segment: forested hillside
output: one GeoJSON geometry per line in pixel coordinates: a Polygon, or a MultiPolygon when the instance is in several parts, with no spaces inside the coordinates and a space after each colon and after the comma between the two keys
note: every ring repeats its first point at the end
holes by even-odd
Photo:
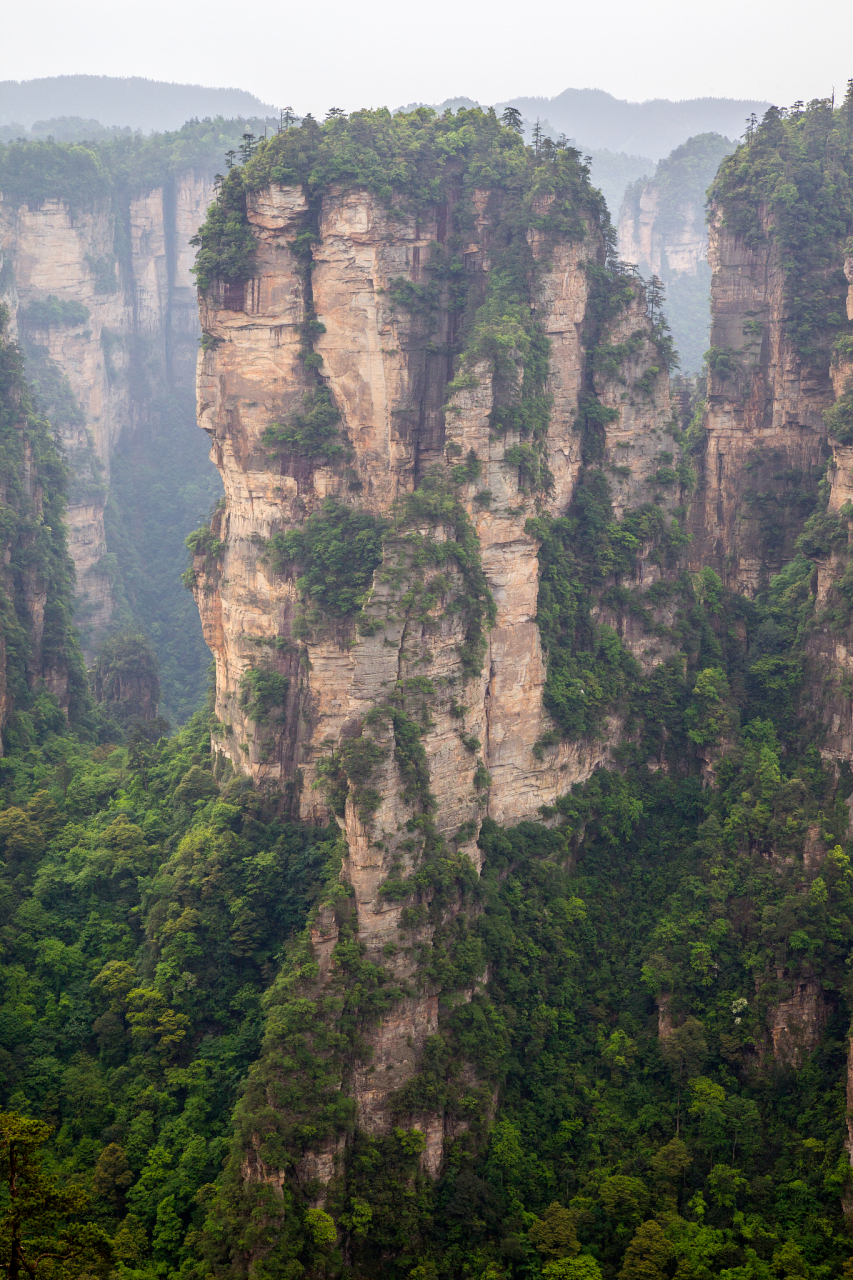
{"type": "MultiPolygon", "coordinates": [[[[200,236],[210,362],[222,360],[221,388],[266,316],[254,290],[258,263],[286,259],[268,235],[286,225],[295,278],[314,307],[340,282],[333,231],[378,225],[369,307],[396,306],[396,327],[438,381],[447,434],[385,510],[365,503],[363,440],[339,411],[335,308],[298,323],[299,397],[252,454],[215,435],[220,460],[270,457],[279,511],[295,492],[292,524],[253,542],[252,571],[226,508],[192,538],[192,581],[209,616],[229,584],[260,610],[267,581],[279,592],[267,642],[251,642],[252,612],[237,610],[245,674],[217,693],[233,724],[204,710],[171,739],[147,713],[119,720],[85,690],[71,630],[59,630],[72,704],[32,654],[28,566],[67,613],[70,588],[62,544],[63,473],[48,426],[31,411],[15,345],[2,344],[7,565],[3,627],[8,705],[0,763],[3,941],[0,1260],[56,1247],[49,1276],[450,1280],[831,1280],[853,1274],[850,1053],[853,874],[850,829],[851,757],[816,709],[831,674],[814,638],[849,621],[818,583],[847,570],[840,550],[853,507],[831,508],[847,429],[843,378],[853,327],[843,312],[853,150],[853,93],[843,106],[773,114],[727,163],[716,187],[719,224],[781,258],[785,315],[761,314],[817,398],[809,421],[833,460],[811,506],[784,507],[792,553],[752,588],[731,564],[687,564],[707,542],[684,531],[717,472],[704,440],[727,371],[714,355],[708,408],[689,404],[670,422],[666,364],[672,350],[657,294],[635,283],[614,258],[608,217],[577,152],[525,148],[510,116],[364,113],[290,131],[232,170],[200,236]],[[543,758],[577,763],[581,746],[607,743],[606,761],[519,824],[496,820],[487,741],[473,736],[475,680],[510,588],[486,557],[493,509],[517,564],[526,546],[537,575],[536,625],[546,660],[542,697],[553,729],[524,758],[532,778],[543,758]],[[307,792],[308,762],[282,752],[296,693],[330,654],[390,649],[392,607],[407,619],[398,679],[320,755],[315,801],[307,792]],[[587,281],[581,401],[568,423],[545,303],[556,262],[587,281]],[[470,826],[439,828],[447,778],[430,774],[438,719],[451,721],[476,779],[470,826]],[[379,1094],[387,1061],[370,1047],[388,1026],[407,1055],[408,1077],[390,1095],[391,1124],[367,1127],[363,1099],[379,1094]],[[401,923],[370,953],[359,858],[381,867],[386,846],[401,852],[376,894],[401,923]],[[434,266],[415,286],[402,272],[412,242],[434,266]],[[435,1013],[428,1036],[403,1016],[418,1000],[435,1013]],[[313,467],[339,498],[302,498],[313,467]],[[569,483],[552,465],[575,439],[578,465],[569,483]],[[395,274],[392,302],[372,289],[386,260],[395,274]],[[41,456],[42,506],[30,482],[29,457],[41,456]],[[377,828],[392,795],[400,829],[377,828]],[[424,224],[445,236],[430,260],[424,224]],[[810,217],[789,218],[795,200],[815,203],[810,217]],[[446,652],[463,673],[442,685],[446,652]],[[474,445],[445,452],[468,429],[474,445]],[[572,497],[551,510],[559,483],[572,497]],[[12,1183],[13,1153],[27,1192],[12,1183]]],[[[728,352],[731,403],[746,400],[750,329],[728,352]]],[[[721,505],[720,528],[736,550],[740,531],[721,505]]],[[[490,735],[500,707],[487,664],[490,735]]]]}

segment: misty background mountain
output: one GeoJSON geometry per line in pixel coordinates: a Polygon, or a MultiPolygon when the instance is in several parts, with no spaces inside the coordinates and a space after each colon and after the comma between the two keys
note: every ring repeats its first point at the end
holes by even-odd
{"type": "MultiPolygon", "coordinates": [[[[515,96],[494,104],[500,110],[510,105],[518,109],[530,127],[537,118],[554,137],[562,133],[592,158],[593,177],[606,196],[614,221],[618,217],[622,194],[629,184],[654,172],[655,164],[695,134],[714,133],[733,139],[741,136],[748,115],[762,115],[769,104],[763,101],[705,97],[681,101],[658,99],[641,102],[623,101],[602,90],[569,88],[555,96],[515,96]]],[[[68,75],[21,81],[0,81],[0,141],[20,136],[51,136],[64,141],[82,140],[116,128],[147,132],[179,129],[190,118],[217,117],[274,118],[283,104],[268,104],[246,90],[172,83],[135,77],[68,75]]],[[[418,105],[430,105],[439,111],[485,104],[463,96],[432,104],[412,103],[398,109],[408,110],[418,105]]]]}
{"type": "Polygon", "coordinates": [[[37,134],[49,131],[39,127],[72,117],[84,126],[98,125],[104,128],[127,128],[147,132],[176,130],[192,117],[263,117],[276,114],[276,109],[245,90],[173,83],[142,78],[83,75],[64,75],[23,81],[8,80],[0,82],[0,126],[17,126],[37,134]]]}

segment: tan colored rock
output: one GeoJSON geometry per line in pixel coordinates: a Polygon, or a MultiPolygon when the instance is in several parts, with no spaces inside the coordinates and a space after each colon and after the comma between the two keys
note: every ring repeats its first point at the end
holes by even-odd
{"type": "Polygon", "coordinates": [[[777,1064],[797,1069],[801,1068],[807,1057],[818,1045],[829,1014],[829,1007],[817,977],[803,975],[795,983],[791,997],[768,1011],[768,1021],[774,1057],[777,1064]]]}
{"type": "Polygon", "coordinates": [[[123,259],[116,241],[116,212],[108,201],[75,211],[59,200],[47,199],[37,208],[17,207],[0,197],[0,259],[11,266],[14,283],[5,297],[12,310],[12,326],[49,357],[66,378],[85,422],[60,420],[56,423],[73,472],[78,469],[89,481],[81,497],[72,495],[67,514],[70,553],[76,567],[78,608],[88,658],[111,621],[114,604],[112,582],[102,562],[106,549],[104,513],[111,458],[122,432],[144,429],[151,406],[134,395],[130,373],[144,345],[146,362],[166,384],[191,378],[198,333],[196,290],[190,270],[195,255],[189,241],[199,226],[212,193],[211,176],[192,172],[176,176],[168,193],[159,187],[128,202],[129,255],[123,259]],[[65,302],[77,302],[89,309],[89,319],[78,325],[41,328],[25,321],[27,306],[52,295],[65,302]],[[101,465],[102,493],[91,482],[91,456],[101,465]]]}
{"type": "MultiPolygon", "coordinates": [[[[406,827],[423,800],[404,796],[389,718],[365,725],[365,716],[428,679],[433,693],[404,695],[408,716],[429,716],[423,743],[437,835],[480,869],[476,835],[484,815],[509,824],[534,815],[607,760],[623,726],[613,717],[600,740],[566,743],[534,752],[538,740],[554,727],[541,703],[546,671],[537,622],[538,545],[525,526],[538,511],[566,512],[581,469],[581,439],[574,426],[586,371],[582,339],[591,281],[584,263],[604,261],[598,233],[566,242],[530,232],[533,251],[544,263],[532,304],[552,344],[549,389],[554,397],[545,458],[555,480],[551,493],[537,496],[520,486],[519,467],[503,460],[519,436],[493,432],[489,420],[496,394],[489,364],[466,369],[462,389],[449,390],[451,312],[439,287],[424,307],[406,308],[400,281],[425,286],[430,253],[440,253],[449,215],[415,217],[387,208],[369,193],[331,189],[323,195],[310,274],[290,247],[309,216],[302,189],[274,187],[249,197],[248,214],[257,241],[256,276],[244,286],[214,288],[202,304],[202,329],[209,338],[198,362],[198,409],[225,485],[225,503],[211,530],[225,545],[217,558],[195,558],[196,596],[216,667],[217,752],[260,784],[280,790],[299,815],[317,820],[327,815],[317,765],[340,741],[365,735],[385,752],[370,781],[381,800],[367,821],[351,793],[342,819],[348,850],[343,867],[366,959],[383,966],[389,981],[409,991],[367,1035],[369,1052],[349,1081],[361,1127],[374,1134],[389,1131],[392,1094],[414,1074],[425,1042],[438,1028],[438,992],[424,985],[415,948],[433,940],[433,923],[405,926],[405,904],[382,893],[389,876],[404,877],[420,863],[420,841],[406,827]],[[481,474],[455,490],[476,534],[496,613],[480,671],[466,675],[460,655],[465,618],[449,607],[464,584],[452,562],[441,569],[445,580],[426,614],[405,595],[413,579],[411,529],[388,538],[366,610],[372,635],[342,623],[294,640],[294,618],[302,607],[293,579],[270,570],[262,548],[273,533],[299,525],[328,495],[387,517],[425,475],[474,456],[481,474]],[[312,309],[324,328],[314,344],[352,453],[346,466],[329,467],[272,453],[261,441],[266,427],[293,414],[313,385],[300,357],[300,327],[312,309]],[[252,723],[240,693],[247,670],[264,664],[291,679],[283,723],[275,732],[252,723]],[[478,768],[491,778],[489,787],[474,787],[478,768]]],[[[643,334],[623,383],[602,382],[595,390],[618,414],[607,430],[605,459],[630,458],[631,479],[616,475],[618,510],[656,498],[662,454],[674,454],[666,375],[653,376],[648,390],[637,386],[655,357],[640,293],[607,337],[614,344],[638,330],[643,334]]],[[[490,196],[474,195],[475,223],[465,254],[475,291],[487,278],[490,196]]],[[[438,1172],[446,1129],[441,1116],[413,1117],[426,1131],[425,1168],[438,1172]]],[[[328,975],[337,931],[328,921],[312,940],[322,975],[328,975]]],[[[329,1177],[336,1157],[332,1148],[310,1155],[305,1176],[329,1177]]],[[[440,546],[455,530],[427,523],[413,531],[440,546]]],[[[678,503],[678,485],[659,494],[665,509],[678,503]]],[[[645,654],[649,670],[661,655],[645,654]]]]}
{"type": "Polygon", "coordinates": [[[673,1031],[672,1011],[670,1007],[671,1001],[671,993],[661,993],[656,999],[656,1003],[658,1018],[658,1028],[657,1032],[659,1040],[665,1040],[670,1037],[673,1031]]]}
{"type": "Polygon", "coordinates": [[[731,353],[736,368],[732,376],[714,370],[709,377],[703,466],[691,514],[691,567],[713,566],[730,588],[752,597],[794,556],[794,542],[803,525],[799,504],[805,491],[815,488],[825,459],[826,431],[822,415],[834,398],[828,369],[805,368],[786,330],[785,279],[777,242],[771,235],[759,248],[750,249],[725,227],[719,209],[710,221],[709,260],[712,270],[712,347],[731,353]]]}
{"type": "MultiPolygon", "coordinates": [[[[810,668],[809,710],[820,722],[824,729],[821,753],[828,760],[853,760],[853,703],[849,691],[853,670],[853,624],[844,622],[844,604],[838,600],[837,588],[847,569],[850,543],[853,539],[853,521],[845,517],[848,544],[835,547],[828,556],[817,558],[813,584],[817,626],[810,632],[807,643],[810,668]]],[[[827,472],[829,487],[827,509],[830,514],[841,515],[853,500],[853,447],[830,438],[832,453],[827,472]]],[[[843,359],[833,362],[830,369],[833,392],[837,398],[843,394],[853,374],[853,360],[843,359]]]]}
{"type": "Polygon", "coordinates": [[[660,191],[651,181],[640,189],[636,210],[626,201],[622,204],[618,221],[618,237],[619,255],[625,261],[636,265],[643,276],[662,275],[667,269],[677,275],[697,276],[701,263],[707,262],[707,234],[703,208],[690,201],[679,209],[680,226],[662,228],[659,215],[660,191]]]}

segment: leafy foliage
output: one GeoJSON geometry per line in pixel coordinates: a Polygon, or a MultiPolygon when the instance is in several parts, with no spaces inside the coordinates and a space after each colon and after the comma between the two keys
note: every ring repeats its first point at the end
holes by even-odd
{"type": "Polygon", "coordinates": [[[294,412],[284,424],[274,423],[265,428],[262,439],[265,446],[272,451],[283,453],[292,453],[312,460],[322,458],[333,461],[344,457],[347,451],[339,432],[340,413],[335,406],[328,388],[320,387],[304,395],[302,409],[294,412]]]}
{"type": "Polygon", "coordinates": [[[237,143],[248,121],[217,118],[189,122],[177,131],[158,133],[118,133],[81,143],[65,143],[48,139],[18,139],[0,147],[0,187],[6,199],[18,206],[40,207],[48,198],[66,201],[73,213],[92,208],[98,202],[142,194],[167,183],[174,174],[190,168],[209,168],[219,163],[223,154],[237,143]]]}
{"type": "Polygon", "coordinates": [[[601,471],[590,469],[584,473],[568,515],[555,519],[544,514],[528,522],[527,530],[540,540],[540,579],[537,619],[549,662],[543,701],[564,736],[572,738],[598,732],[605,714],[617,709],[640,680],[639,666],[610,625],[597,623],[591,614],[596,595],[607,582],[632,576],[640,546],[653,540],[658,541],[657,558],[662,560],[686,540],[676,520],[668,521],[661,508],[651,505],[626,514],[620,523],[613,519],[607,479],[601,471]]]}
{"type": "Polygon", "coordinates": [[[428,582],[425,572],[428,568],[453,568],[459,574],[460,588],[449,603],[449,608],[461,614],[464,626],[464,638],[459,650],[465,677],[474,677],[479,674],[486,644],[486,632],[495,624],[496,608],[481,562],[479,540],[466,510],[441,473],[429,473],[413,493],[405,495],[398,507],[394,527],[405,553],[411,577],[409,590],[403,597],[403,605],[420,605],[422,621],[427,621],[437,600],[437,588],[442,585],[440,575],[428,582]],[[437,530],[451,530],[454,537],[443,539],[424,535],[418,531],[423,526],[437,530]]]}
{"type": "Polygon", "coordinates": [[[117,1260],[156,1274],[197,1256],[190,1232],[205,1214],[196,1196],[214,1178],[227,1148],[230,1116],[240,1081],[259,1049],[261,994],[274,974],[281,947],[301,925],[317,894],[328,855],[326,831],[288,824],[270,816],[242,780],[213,779],[208,716],[199,713],[177,737],[122,746],[85,747],[59,724],[38,748],[3,759],[0,840],[3,846],[3,919],[6,941],[0,996],[0,1056],[5,1071],[4,1099],[44,1136],[46,1118],[57,1130],[44,1155],[45,1174],[82,1203],[92,1197],[91,1221],[111,1238],[117,1260]]]}
{"type": "Polygon", "coordinates": [[[5,1212],[0,1220],[0,1256],[9,1276],[37,1275],[40,1270],[63,1280],[83,1274],[105,1276],[112,1260],[110,1241],[103,1229],[93,1223],[73,1221],[89,1208],[89,1196],[79,1187],[61,1187],[55,1178],[44,1174],[40,1167],[38,1149],[48,1138],[50,1130],[45,1123],[0,1111],[0,1175],[5,1212]]]}
{"type": "Polygon", "coordinates": [[[193,269],[200,289],[208,289],[215,278],[229,282],[242,282],[252,275],[255,250],[255,243],[246,214],[246,197],[242,169],[232,168],[221,185],[218,197],[209,208],[203,229],[190,242],[199,249],[193,269]]]}
{"type": "Polygon", "coordinates": [[[39,736],[45,715],[49,722],[59,711],[56,701],[45,689],[56,681],[67,681],[68,713],[74,723],[85,732],[93,727],[92,706],[81,656],[72,628],[73,565],[68,554],[64,517],[66,501],[66,471],[50,425],[34,411],[20,348],[7,340],[4,330],[8,317],[0,312],[0,485],[4,499],[0,508],[0,542],[5,566],[0,577],[0,631],[3,641],[6,695],[9,700],[4,731],[5,746],[22,747],[39,736]],[[44,610],[42,627],[35,610],[44,610]]]}
{"type": "Polygon", "coordinates": [[[269,720],[273,713],[277,712],[276,718],[281,718],[281,713],[290,685],[289,678],[273,670],[262,668],[248,668],[241,678],[241,689],[240,704],[257,724],[264,724],[269,720]]]}
{"type": "Polygon", "coordinates": [[[822,359],[845,320],[842,246],[853,229],[853,130],[846,104],[834,110],[829,99],[814,99],[804,110],[801,103],[789,112],[771,106],[760,124],[722,165],[711,191],[712,200],[721,207],[725,223],[749,248],[758,249],[769,235],[778,242],[785,271],[786,325],[797,351],[808,360],[822,359]],[[770,231],[764,232],[762,209],[770,213],[770,231]]]}
{"type": "Polygon", "coordinates": [[[46,299],[33,300],[28,306],[18,310],[18,319],[23,325],[40,328],[78,326],[86,323],[91,315],[89,309],[78,301],[71,299],[60,299],[50,294],[46,299]]]}
{"type": "Polygon", "coordinates": [[[333,618],[352,616],[360,610],[373,581],[373,575],[382,558],[382,536],[387,523],[365,510],[347,507],[333,498],[327,498],[319,511],[312,513],[302,527],[273,535],[266,545],[265,556],[274,573],[283,573],[294,567],[299,571],[298,586],[312,604],[323,613],[333,618]]]}
{"type": "Polygon", "coordinates": [[[160,686],[156,657],[145,636],[137,633],[120,633],[107,640],[99,652],[91,674],[92,689],[96,698],[120,724],[126,725],[134,720],[151,721],[155,719],[160,698],[160,686]]]}
{"type": "Polygon", "coordinates": [[[829,433],[839,444],[846,445],[853,443],[853,377],[849,377],[845,385],[843,391],[831,408],[824,412],[824,419],[829,433]]]}

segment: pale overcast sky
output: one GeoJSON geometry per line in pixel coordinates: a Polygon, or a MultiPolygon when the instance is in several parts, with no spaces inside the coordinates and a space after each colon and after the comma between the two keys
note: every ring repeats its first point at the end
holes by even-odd
{"type": "Polygon", "coordinates": [[[782,105],[842,91],[853,70],[853,0],[597,0],[541,0],[537,5],[511,0],[433,0],[418,4],[379,0],[323,0],[323,4],[261,0],[247,5],[228,0],[71,0],[43,0],[29,4],[10,4],[4,14],[0,56],[0,80],[76,73],[130,75],[247,89],[272,104],[321,115],[332,105],[350,109],[467,95],[486,103],[521,95],[554,95],[566,88],[601,88],[630,101],[662,96],[674,99],[710,95],[769,100],[782,105]]]}

